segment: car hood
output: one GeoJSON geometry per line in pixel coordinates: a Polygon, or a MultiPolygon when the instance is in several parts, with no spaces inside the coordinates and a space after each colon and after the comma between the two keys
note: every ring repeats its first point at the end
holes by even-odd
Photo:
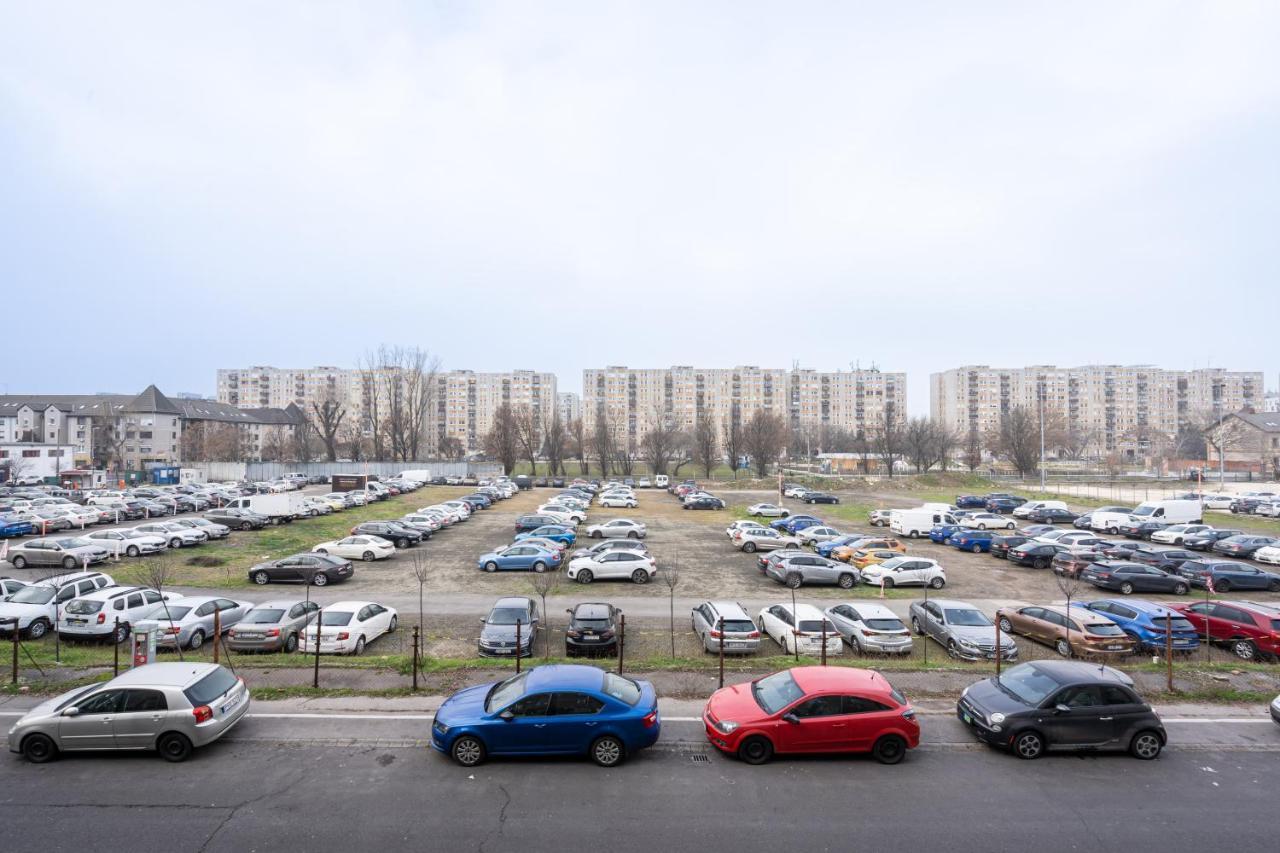
{"type": "Polygon", "coordinates": [[[742,723],[746,723],[763,719],[767,716],[753,696],[750,682],[722,688],[713,693],[706,705],[706,709],[719,721],[727,720],[742,723]]]}
{"type": "MultiPolygon", "coordinates": [[[[948,626],[951,635],[958,639],[973,643],[981,643],[994,644],[996,633],[995,626],[978,627],[974,626],[948,626]]],[[[1006,647],[1017,644],[1006,635],[1002,639],[1002,645],[1006,647]]]]}
{"type": "Polygon", "coordinates": [[[7,602],[0,605],[0,619],[12,618],[16,617],[23,618],[34,615],[40,615],[52,611],[54,603],[44,604],[35,604],[7,602]]]}
{"type": "MultiPolygon", "coordinates": [[[[485,625],[482,629],[481,634],[481,638],[485,640],[501,640],[514,641],[516,634],[516,625],[485,625]]],[[[522,642],[526,641],[530,635],[530,626],[522,623],[521,630],[522,642]]]]}
{"type": "Polygon", "coordinates": [[[436,720],[446,725],[456,725],[474,721],[485,714],[485,700],[489,690],[498,682],[492,682],[460,690],[451,696],[441,705],[436,714],[436,720]]]}
{"type": "Polygon", "coordinates": [[[999,712],[1007,715],[1028,710],[1030,706],[1011,696],[995,684],[994,680],[989,678],[971,685],[963,695],[962,700],[980,712],[988,716],[992,713],[999,712]]]}

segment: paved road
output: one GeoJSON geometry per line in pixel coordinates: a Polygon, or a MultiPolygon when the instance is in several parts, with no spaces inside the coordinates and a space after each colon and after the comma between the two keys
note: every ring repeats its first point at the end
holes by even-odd
{"type": "Polygon", "coordinates": [[[1116,850],[1202,853],[1220,848],[1226,832],[1234,850],[1274,846],[1273,794],[1280,779],[1280,730],[1264,718],[1194,719],[1168,723],[1176,747],[1151,764],[1121,756],[1051,757],[1031,764],[975,746],[942,712],[925,715],[926,744],[896,768],[858,758],[781,760],[762,768],[750,768],[707,751],[688,703],[669,703],[662,743],[621,767],[606,771],[576,760],[498,761],[465,771],[420,746],[428,724],[421,714],[299,715],[292,706],[261,703],[232,735],[183,766],[168,765],[153,756],[80,756],[38,767],[0,756],[0,824],[8,840],[25,839],[46,850],[129,849],[134,851],[291,849],[309,851],[398,849],[511,851],[572,850],[650,851],[788,849],[906,851],[928,849],[1002,851],[1116,850]]]}

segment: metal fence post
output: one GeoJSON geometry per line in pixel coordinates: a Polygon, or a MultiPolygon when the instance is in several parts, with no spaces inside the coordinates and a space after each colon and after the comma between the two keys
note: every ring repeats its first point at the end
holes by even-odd
{"type": "Polygon", "coordinates": [[[15,685],[18,683],[19,675],[19,646],[20,642],[19,621],[16,617],[12,621],[13,628],[12,659],[12,664],[11,683],[15,685]]]}
{"type": "Polygon", "coordinates": [[[719,620],[718,632],[719,634],[718,650],[719,664],[719,687],[723,689],[724,683],[724,619],[722,615],[719,620]]]}
{"type": "Polygon", "coordinates": [[[1000,621],[998,612],[995,622],[995,653],[996,675],[998,680],[1001,674],[1002,658],[1002,649],[1000,621]]]}
{"type": "Polygon", "coordinates": [[[220,610],[214,610],[213,641],[213,663],[219,664],[219,642],[221,635],[221,631],[220,610]]]}
{"type": "Polygon", "coordinates": [[[617,647],[618,647],[618,675],[623,674],[624,660],[625,636],[625,614],[620,616],[620,624],[617,647]]]}
{"type": "Polygon", "coordinates": [[[313,683],[313,687],[318,689],[319,685],[320,652],[321,644],[321,632],[323,609],[317,610],[315,625],[317,633],[314,656],[313,683]]]}
{"type": "Polygon", "coordinates": [[[516,673],[519,674],[521,671],[521,653],[522,631],[522,623],[520,619],[517,619],[515,626],[516,627],[515,640],[516,673]]]}
{"type": "Polygon", "coordinates": [[[416,692],[419,688],[418,672],[419,662],[419,626],[415,625],[412,640],[413,645],[412,652],[412,689],[416,692]]]}
{"type": "Polygon", "coordinates": [[[120,624],[119,617],[115,617],[115,629],[112,636],[113,646],[113,672],[115,676],[119,676],[119,630],[120,624]]]}

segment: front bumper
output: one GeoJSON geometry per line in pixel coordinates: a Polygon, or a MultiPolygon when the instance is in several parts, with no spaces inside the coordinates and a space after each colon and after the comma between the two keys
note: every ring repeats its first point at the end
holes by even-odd
{"type": "Polygon", "coordinates": [[[986,723],[985,718],[962,699],[957,705],[957,717],[976,738],[984,743],[994,746],[1005,746],[1008,741],[1008,734],[1002,731],[996,731],[986,723]]]}

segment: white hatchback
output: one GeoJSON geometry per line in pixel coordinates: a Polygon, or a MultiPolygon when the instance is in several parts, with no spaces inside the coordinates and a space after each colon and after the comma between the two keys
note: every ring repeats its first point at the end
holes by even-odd
{"type": "Polygon", "coordinates": [[[304,648],[313,652],[317,649],[316,638],[319,630],[319,653],[361,655],[367,644],[384,635],[396,631],[398,618],[395,610],[373,602],[363,601],[340,601],[321,608],[319,629],[314,621],[305,630],[304,648]]]}

